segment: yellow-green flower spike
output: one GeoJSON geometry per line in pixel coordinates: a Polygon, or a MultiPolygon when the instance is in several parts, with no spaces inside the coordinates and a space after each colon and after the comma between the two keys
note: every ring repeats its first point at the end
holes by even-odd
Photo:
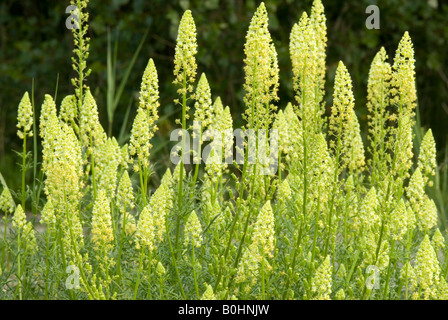
{"type": "Polygon", "coordinates": [[[92,240],[94,243],[96,250],[104,250],[103,254],[108,252],[113,248],[112,243],[114,240],[114,235],[112,227],[112,221],[110,211],[110,202],[104,189],[100,189],[94,204],[92,216],[92,240]]]}
{"type": "Polygon", "coordinates": [[[23,210],[22,206],[19,204],[16,208],[12,221],[13,227],[14,227],[18,229],[23,229],[27,222],[26,219],[25,213],[23,210]]]}
{"type": "Polygon", "coordinates": [[[314,296],[313,299],[316,300],[331,300],[330,295],[332,291],[332,270],[333,268],[330,263],[330,256],[327,256],[326,258],[316,271],[316,273],[312,279],[311,284],[311,289],[314,296]]]}
{"type": "Polygon", "coordinates": [[[246,57],[244,60],[245,82],[244,86],[245,94],[244,100],[246,107],[245,118],[248,124],[251,129],[269,129],[269,126],[275,114],[272,113],[277,109],[271,102],[278,100],[279,72],[277,54],[268,29],[268,17],[265,5],[261,2],[251,21],[246,37],[246,41],[244,50],[246,57]]]}
{"type": "Polygon", "coordinates": [[[49,226],[53,226],[56,224],[56,220],[55,211],[54,207],[51,201],[52,200],[48,200],[45,205],[42,211],[41,216],[41,221],[39,222],[47,224],[49,226]]]}
{"type": "Polygon", "coordinates": [[[263,206],[259,214],[255,223],[254,228],[252,239],[252,242],[260,249],[260,253],[264,256],[272,258],[273,257],[274,245],[275,228],[274,227],[274,216],[270,201],[267,201],[263,206]]]}
{"type": "Polygon", "coordinates": [[[397,49],[394,60],[392,78],[392,88],[391,92],[393,97],[392,101],[397,106],[399,113],[399,117],[405,114],[412,119],[414,115],[414,110],[416,106],[417,97],[415,79],[415,63],[413,45],[408,32],[406,30],[401,40],[397,49]]]}
{"type": "MultiPolygon", "coordinates": [[[[149,123],[146,110],[140,108],[137,110],[137,114],[132,127],[130,140],[129,153],[132,156],[136,156],[138,161],[144,169],[149,167],[149,158],[151,146],[150,141],[151,136],[149,123]]],[[[139,171],[138,166],[134,166],[134,171],[139,171]]]]}
{"type": "Polygon", "coordinates": [[[391,66],[386,61],[388,57],[383,46],[375,56],[370,68],[368,81],[367,92],[368,124],[368,138],[370,143],[369,150],[372,156],[371,164],[372,170],[371,178],[374,183],[381,183],[387,173],[387,166],[390,161],[390,157],[387,151],[391,149],[390,143],[388,140],[390,130],[387,125],[389,114],[388,107],[390,103],[389,93],[391,77],[391,66]]]}
{"type": "MultiPolygon", "coordinates": [[[[107,136],[99,120],[98,109],[96,102],[88,87],[85,93],[84,101],[80,109],[80,130],[81,140],[84,146],[91,148],[95,146],[99,146],[105,142],[107,136]]],[[[90,149],[89,153],[93,152],[93,149],[90,149]]]]}
{"type": "Polygon", "coordinates": [[[213,114],[212,109],[212,103],[210,87],[205,73],[202,73],[198,83],[195,95],[195,99],[196,101],[194,107],[195,107],[194,120],[195,121],[201,122],[201,127],[205,128],[209,126],[211,122],[213,114]]]}
{"type": "Polygon", "coordinates": [[[413,121],[407,114],[403,114],[405,115],[400,116],[398,122],[398,127],[394,129],[396,137],[394,141],[394,158],[395,170],[390,173],[396,176],[405,178],[409,177],[409,170],[411,169],[413,162],[413,121]]]}
{"type": "MultiPolygon", "coordinates": [[[[174,74],[175,78],[174,83],[182,86],[185,79],[187,86],[187,91],[192,92],[194,87],[191,84],[195,82],[197,66],[195,56],[197,52],[196,27],[192,14],[190,10],[186,10],[183,15],[180,22],[175,50],[174,65],[174,74]]],[[[179,94],[184,94],[183,90],[181,87],[178,91],[179,94]]]]}
{"type": "Polygon", "coordinates": [[[159,97],[158,74],[153,59],[150,59],[145,69],[142,79],[139,100],[139,107],[143,109],[148,110],[149,114],[150,121],[150,125],[153,125],[158,118],[159,97]]]}
{"type": "Polygon", "coordinates": [[[149,251],[153,252],[156,248],[154,241],[155,234],[154,219],[153,215],[148,204],[142,211],[138,221],[135,235],[136,239],[136,249],[144,248],[148,248],[149,251]]]}
{"type": "Polygon", "coordinates": [[[434,201],[425,194],[420,205],[419,204],[419,209],[416,213],[417,219],[417,224],[420,230],[425,231],[429,230],[437,225],[438,219],[437,207],[434,201]]]}
{"type": "Polygon", "coordinates": [[[406,194],[410,203],[412,208],[417,215],[420,210],[421,204],[423,200],[425,194],[424,187],[424,181],[421,172],[420,168],[417,168],[414,172],[409,181],[409,184],[406,190],[406,194]]]}
{"type": "Polygon", "coordinates": [[[4,212],[5,213],[13,213],[15,209],[15,203],[9,190],[7,187],[5,187],[2,192],[0,196],[0,210],[4,212]]]}
{"type": "MultiPolygon", "coordinates": [[[[48,122],[52,119],[57,119],[56,105],[55,104],[53,99],[50,95],[46,94],[44,100],[43,104],[42,104],[39,127],[40,131],[40,137],[44,139],[45,137],[46,130],[48,126],[48,122]]],[[[50,133],[50,135],[54,135],[54,133],[50,133]]]]}
{"type": "Polygon", "coordinates": [[[211,285],[206,285],[206,289],[204,293],[201,297],[201,300],[216,300],[216,298],[213,292],[213,289],[211,285]]]}
{"type": "Polygon", "coordinates": [[[150,198],[148,206],[152,213],[154,221],[154,226],[158,242],[162,242],[164,235],[166,231],[166,219],[173,206],[173,191],[171,188],[172,179],[170,178],[171,174],[168,168],[162,180],[161,184],[150,198]]]}
{"type": "Polygon", "coordinates": [[[70,123],[75,120],[77,116],[77,112],[76,97],[73,95],[68,95],[62,100],[59,113],[59,118],[67,123],[70,123]]]}
{"type": "Polygon", "coordinates": [[[98,189],[104,189],[107,195],[110,199],[114,199],[117,180],[117,170],[121,160],[121,150],[116,140],[113,136],[112,138],[107,138],[106,142],[97,148],[96,152],[95,165],[95,178],[97,183],[98,189]]]}
{"type": "Polygon", "coordinates": [[[420,151],[418,159],[418,167],[420,168],[425,184],[432,186],[434,181],[430,180],[435,174],[437,165],[436,160],[436,147],[433,135],[431,129],[429,129],[424,136],[420,147],[420,151]]]}
{"type": "Polygon", "coordinates": [[[422,291],[424,299],[428,299],[434,297],[436,294],[436,286],[439,280],[440,268],[438,260],[435,252],[430,242],[428,235],[425,235],[416,256],[415,269],[415,273],[418,280],[419,285],[422,291]]]}
{"type": "Polygon", "coordinates": [[[324,7],[321,0],[314,0],[311,11],[310,20],[310,24],[313,28],[316,41],[317,63],[317,78],[318,84],[316,85],[317,89],[317,94],[316,101],[319,103],[323,100],[325,86],[326,64],[326,58],[327,36],[326,19],[324,11],[324,7]]]}
{"type": "Polygon", "coordinates": [[[364,149],[360,134],[359,124],[354,109],[354,98],[352,88],[352,81],[345,65],[340,60],[336,73],[333,98],[333,104],[331,111],[329,126],[329,131],[332,138],[330,142],[330,147],[334,154],[343,160],[342,167],[347,166],[351,171],[361,170],[365,163],[364,149]]]}
{"type": "Polygon", "coordinates": [[[199,220],[197,216],[195,211],[193,210],[188,217],[187,221],[185,225],[185,229],[184,234],[185,234],[184,245],[187,246],[191,243],[193,247],[199,248],[201,245],[203,240],[202,235],[202,228],[199,220]]]}
{"type": "Polygon", "coordinates": [[[18,120],[17,127],[18,129],[17,134],[20,139],[26,139],[26,137],[32,137],[33,135],[32,127],[33,123],[33,109],[30,101],[28,92],[25,92],[19,104],[18,110],[18,114],[17,118],[18,120]]]}
{"type": "Polygon", "coordinates": [[[116,204],[120,212],[123,214],[127,211],[128,207],[130,209],[134,208],[134,197],[132,183],[130,179],[129,175],[127,171],[125,171],[120,179],[117,191],[116,204]]]}
{"type": "Polygon", "coordinates": [[[436,228],[436,230],[433,235],[431,241],[433,246],[436,253],[438,253],[439,249],[443,249],[445,246],[445,239],[439,229],[440,228],[436,228]]]}
{"type": "Polygon", "coordinates": [[[389,229],[392,239],[397,240],[402,240],[407,231],[409,222],[408,219],[408,215],[405,203],[403,199],[400,199],[399,203],[392,212],[390,216],[389,229]]]}

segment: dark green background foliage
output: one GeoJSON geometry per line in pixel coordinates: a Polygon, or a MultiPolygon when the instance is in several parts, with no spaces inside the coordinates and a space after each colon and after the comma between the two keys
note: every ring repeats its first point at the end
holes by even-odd
{"type": "MultiPolygon", "coordinates": [[[[106,65],[108,29],[117,47],[117,86],[146,30],[149,32],[120,100],[114,119],[113,134],[118,135],[126,111],[131,102],[131,111],[127,126],[128,131],[134,118],[141,78],[148,59],[153,57],[159,74],[161,102],[159,133],[154,142],[155,148],[168,150],[168,137],[178,113],[172,101],[176,96],[172,73],[175,42],[179,20],[184,10],[191,9],[197,26],[199,51],[197,56],[199,69],[197,73],[206,72],[212,89],[213,98],[220,96],[225,104],[230,106],[237,126],[241,125],[244,74],[243,67],[245,35],[251,18],[260,1],[186,0],[177,1],[159,0],[119,0],[107,1],[89,0],[91,49],[88,65],[93,71],[87,81],[98,103],[103,127],[108,128],[106,105],[107,80],[106,65]]],[[[370,63],[381,46],[385,47],[391,62],[400,39],[405,31],[409,31],[415,47],[419,107],[423,126],[433,128],[439,151],[444,147],[447,136],[448,104],[448,5],[439,0],[435,7],[424,0],[352,1],[333,0],[324,2],[328,31],[326,106],[331,106],[335,70],[339,59],[345,62],[353,79],[356,102],[356,110],[364,128],[366,120],[366,88],[370,63]],[[381,15],[381,30],[369,30],[365,27],[366,7],[371,4],[379,5],[381,15]]],[[[58,83],[56,102],[58,106],[64,96],[74,92],[69,79],[74,76],[71,66],[72,34],[64,25],[68,15],[64,11],[69,1],[55,1],[1,0],[0,8],[0,169],[13,188],[18,184],[16,170],[12,166],[17,160],[11,149],[20,150],[21,145],[15,134],[16,110],[23,93],[31,90],[31,84],[34,77],[36,108],[40,108],[45,92],[54,95],[58,83]]],[[[282,0],[274,1],[266,0],[271,32],[277,48],[280,70],[280,107],[293,100],[292,75],[288,47],[290,29],[305,10],[309,12],[313,1],[282,0]]],[[[156,159],[169,156],[169,152],[158,152],[156,159]]]]}

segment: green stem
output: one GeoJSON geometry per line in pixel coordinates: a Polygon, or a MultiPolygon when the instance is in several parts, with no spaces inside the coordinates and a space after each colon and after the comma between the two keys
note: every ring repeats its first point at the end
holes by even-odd
{"type": "Polygon", "coordinates": [[[126,215],[124,212],[123,217],[123,222],[121,228],[119,245],[119,249],[118,253],[117,262],[116,271],[119,276],[120,279],[122,275],[121,263],[122,251],[125,233],[126,219],[126,215]]]}
{"type": "Polygon", "coordinates": [[[192,246],[192,257],[193,271],[194,283],[196,295],[197,299],[201,298],[200,297],[199,293],[197,279],[196,268],[195,253],[195,249],[193,244],[192,246]]]}
{"type": "Polygon", "coordinates": [[[18,263],[18,269],[17,274],[18,278],[18,282],[17,286],[19,294],[19,300],[22,300],[22,282],[21,263],[21,231],[19,228],[18,233],[18,255],[17,259],[18,263]]]}
{"type": "MultiPolygon", "coordinates": [[[[186,104],[187,96],[186,98],[187,86],[186,74],[184,71],[183,78],[183,85],[182,108],[182,147],[181,151],[180,170],[179,178],[178,197],[178,204],[180,209],[182,207],[183,191],[183,180],[184,168],[183,161],[185,149],[185,142],[186,120],[186,104]]],[[[176,257],[177,257],[180,228],[180,214],[177,218],[176,235],[175,239],[176,257]]]]}
{"type": "Polygon", "coordinates": [[[26,193],[25,195],[26,187],[25,183],[26,173],[26,134],[24,134],[23,144],[22,167],[22,207],[25,213],[26,211],[25,207],[26,197],[26,193]]]}
{"type": "Polygon", "coordinates": [[[140,276],[142,271],[143,265],[144,250],[143,247],[140,249],[139,266],[139,267],[137,275],[137,279],[134,290],[134,295],[133,300],[136,300],[137,296],[138,289],[140,282],[140,276]]]}
{"type": "Polygon", "coordinates": [[[6,237],[7,233],[8,219],[8,214],[6,211],[5,213],[4,222],[5,220],[4,226],[3,243],[2,249],[3,249],[2,255],[2,259],[0,267],[3,267],[3,265],[6,259],[7,247],[6,237]]]}
{"type": "Polygon", "coordinates": [[[383,299],[387,299],[389,288],[389,282],[391,274],[391,268],[393,263],[395,246],[395,240],[392,240],[392,245],[389,262],[386,279],[383,295],[383,299]]]}
{"type": "MultiPolygon", "coordinates": [[[[175,270],[176,276],[180,289],[183,299],[186,299],[186,297],[178,270],[176,257],[173,249],[170,236],[168,226],[166,229],[167,238],[169,245],[171,256],[173,264],[175,270]]],[[[168,221],[168,219],[165,220],[168,221]]]]}
{"type": "Polygon", "coordinates": [[[147,298],[147,300],[151,300],[151,286],[152,268],[152,252],[153,251],[149,250],[149,264],[147,268],[148,275],[147,273],[148,281],[147,298]]]}
{"type": "Polygon", "coordinates": [[[265,290],[266,290],[265,286],[265,282],[264,265],[264,260],[262,260],[261,265],[261,297],[262,300],[265,300],[266,298],[265,290]]]}
{"type": "Polygon", "coordinates": [[[48,287],[49,277],[50,255],[49,250],[50,252],[50,245],[51,229],[50,224],[47,225],[46,244],[46,264],[45,283],[45,295],[44,299],[47,300],[48,300],[48,287]]]}

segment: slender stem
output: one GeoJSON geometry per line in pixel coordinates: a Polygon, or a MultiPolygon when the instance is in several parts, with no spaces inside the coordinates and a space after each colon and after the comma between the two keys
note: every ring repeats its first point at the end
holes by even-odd
{"type": "Polygon", "coordinates": [[[395,244],[395,240],[392,240],[392,245],[389,262],[386,279],[386,281],[383,294],[383,299],[387,299],[389,288],[389,282],[391,274],[391,269],[393,262],[394,256],[395,244]]]}
{"type": "MultiPolygon", "coordinates": [[[[92,176],[93,194],[95,200],[96,198],[97,192],[96,185],[95,168],[95,164],[93,151],[92,150],[91,157],[91,166],[92,176]]],[[[93,141],[92,134],[90,134],[90,144],[93,149],[93,141]]]]}
{"type": "Polygon", "coordinates": [[[164,285],[162,275],[160,275],[159,278],[159,288],[160,296],[161,296],[160,300],[164,300],[164,292],[163,287],[164,285]]]}
{"type": "Polygon", "coordinates": [[[200,127],[199,139],[198,154],[198,162],[196,163],[194,177],[192,182],[192,186],[195,186],[197,179],[199,170],[199,166],[202,160],[201,153],[202,149],[201,151],[202,144],[201,146],[202,138],[202,124],[200,127]]]}
{"type": "Polygon", "coordinates": [[[264,300],[266,299],[265,290],[266,290],[265,286],[265,282],[264,265],[264,260],[262,260],[261,265],[261,273],[261,299],[264,300]]]}
{"type": "Polygon", "coordinates": [[[147,298],[147,300],[151,300],[151,286],[152,268],[152,252],[153,251],[149,250],[149,260],[147,269],[148,275],[147,273],[148,281],[147,298]]]}
{"type": "MultiPolygon", "coordinates": [[[[186,299],[186,297],[181,280],[178,269],[177,265],[176,258],[172,245],[168,227],[165,229],[167,230],[166,235],[167,233],[167,238],[169,245],[172,261],[175,271],[177,279],[181,292],[183,299],[186,299]]],[[[168,221],[168,219],[165,220],[168,221]]]]}
{"type": "Polygon", "coordinates": [[[122,274],[121,263],[122,251],[125,233],[126,219],[126,215],[124,212],[123,216],[123,220],[121,228],[119,244],[119,249],[118,253],[117,262],[116,271],[120,278],[121,278],[122,274]]]}
{"type": "Polygon", "coordinates": [[[197,300],[198,299],[200,298],[199,293],[197,279],[196,268],[195,253],[195,249],[193,244],[192,247],[192,257],[193,271],[194,283],[197,300]]]}
{"type": "Polygon", "coordinates": [[[50,260],[49,262],[50,256],[50,245],[51,229],[50,224],[47,225],[46,244],[46,265],[45,284],[45,300],[48,300],[48,288],[49,272],[50,260]]]}
{"type": "Polygon", "coordinates": [[[139,265],[139,267],[137,275],[137,280],[135,285],[134,294],[133,300],[136,300],[137,296],[138,289],[140,282],[140,277],[143,267],[143,263],[144,251],[143,246],[140,250],[139,265]]]}
{"type": "Polygon", "coordinates": [[[22,207],[25,213],[26,211],[25,207],[26,197],[26,193],[25,195],[26,187],[25,183],[26,173],[26,134],[24,134],[23,144],[22,167],[22,200],[22,207]]]}
{"type": "Polygon", "coordinates": [[[4,221],[5,221],[4,226],[3,243],[2,249],[3,249],[2,255],[2,259],[0,267],[3,267],[3,265],[6,259],[7,247],[6,236],[7,232],[8,220],[8,214],[9,213],[5,212],[4,221]]]}
{"type": "Polygon", "coordinates": [[[17,272],[18,278],[18,282],[17,286],[19,294],[19,300],[22,300],[22,286],[21,259],[21,231],[19,228],[18,233],[18,255],[17,259],[18,263],[18,274],[17,272]]]}
{"type": "MultiPolygon", "coordinates": [[[[187,98],[186,95],[187,91],[186,74],[184,71],[183,78],[183,85],[182,108],[182,147],[181,151],[180,172],[179,178],[178,197],[178,204],[180,209],[182,207],[183,191],[183,184],[184,164],[185,142],[186,120],[186,102],[187,98]]],[[[176,257],[177,257],[180,228],[180,215],[178,212],[175,241],[176,257]]]]}

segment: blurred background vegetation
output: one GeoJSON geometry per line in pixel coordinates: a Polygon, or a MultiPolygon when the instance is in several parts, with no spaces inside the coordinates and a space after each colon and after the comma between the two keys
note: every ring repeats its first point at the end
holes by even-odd
{"type": "MultiPolygon", "coordinates": [[[[153,57],[159,74],[161,102],[159,131],[153,144],[157,150],[152,155],[159,165],[164,165],[164,159],[168,160],[169,134],[179,113],[172,101],[176,94],[172,82],[173,58],[179,20],[184,10],[191,9],[197,26],[199,51],[197,56],[199,73],[206,72],[212,89],[213,99],[220,95],[225,105],[230,105],[236,126],[242,125],[244,72],[243,67],[245,35],[251,18],[260,1],[250,0],[132,0],[113,0],[107,1],[89,0],[91,49],[88,65],[93,71],[87,81],[98,103],[101,120],[105,129],[110,128],[115,136],[121,135],[121,140],[125,140],[135,115],[141,78],[149,58],[153,57]],[[112,126],[108,121],[107,110],[108,75],[107,70],[108,33],[111,41],[110,52],[116,56],[115,73],[116,88],[124,77],[135,53],[147,30],[146,37],[118,102],[112,126]],[[121,127],[125,120],[124,132],[121,127]]],[[[385,47],[391,62],[400,39],[405,31],[409,31],[415,47],[417,82],[421,123],[426,128],[431,127],[435,135],[441,163],[447,138],[448,102],[448,4],[440,0],[328,1],[323,0],[327,19],[328,36],[326,105],[331,106],[335,71],[339,60],[343,60],[352,76],[356,101],[356,110],[364,128],[366,120],[366,88],[370,63],[381,46],[385,47]],[[368,30],[365,26],[367,5],[376,4],[380,9],[380,30],[368,30]]],[[[25,90],[31,92],[33,78],[37,116],[45,94],[57,95],[56,102],[58,106],[65,95],[74,93],[70,80],[74,75],[71,66],[73,45],[71,31],[65,27],[67,1],[55,1],[1,0],[0,8],[0,170],[12,188],[20,186],[18,158],[11,150],[21,150],[15,127],[18,104],[25,90]]],[[[277,49],[280,69],[280,107],[293,100],[292,75],[288,51],[289,35],[293,24],[298,21],[303,11],[309,12],[313,0],[266,0],[271,32],[277,49]]]]}

